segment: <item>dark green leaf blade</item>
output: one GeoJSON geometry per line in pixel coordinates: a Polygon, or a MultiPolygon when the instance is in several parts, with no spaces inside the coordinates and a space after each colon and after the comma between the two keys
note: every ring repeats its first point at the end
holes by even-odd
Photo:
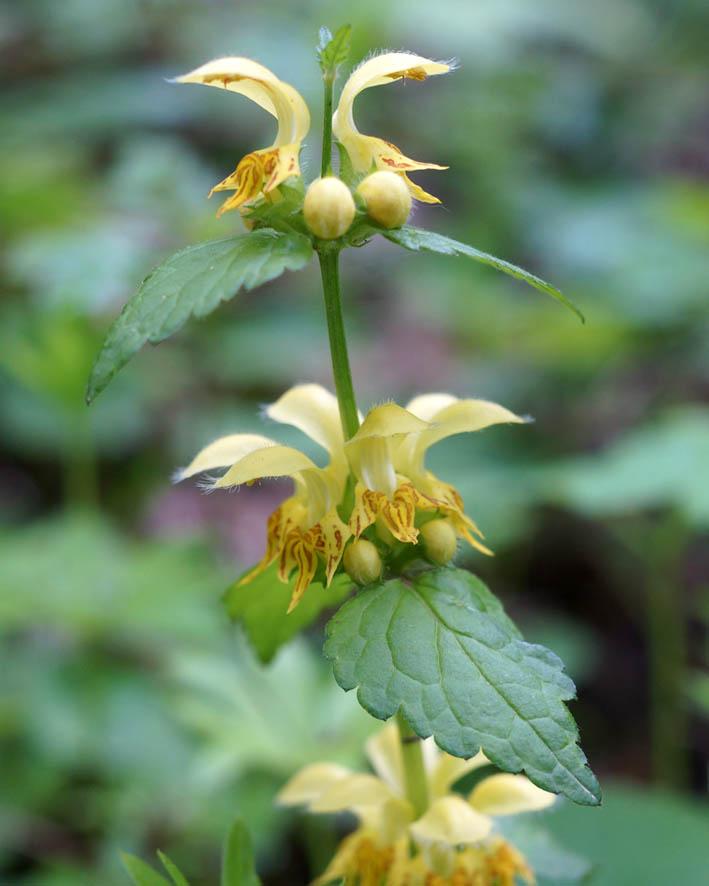
{"type": "Polygon", "coordinates": [[[350,52],[351,36],[351,25],[345,23],[332,35],[328,28],[324,26],[319,30],[319,42],[316,50],[318,61],[324,76],[334,76],[340,66],[346,62],[350,52]]]}
{"type": "Polygon", "coordinates": [[[295,232],[286,233],[264,228],[236,237],[202,243],[179,251],[160,264],[145,278],[138,291],[127,303],[109,330],[92,370],[86,393],[87,403],[104,389],[114,376],[146,342],[158,343],[176,332],[190,316],[203,317],[210,313],[223,301],[230,299],[241,289],[250,290],[278,276],[287,269],[296,270],[305,266],[312,258],[312,247],[308,238],[295,232]]]}
{"type": "Polygon", "coordinates": [[[327,625],[326,657],[331,661],[337,682],[346,690],[358,687],[358,701],[371,715],[386,720],[401,709],[414,730],[424,738],[432,734],[445,751],[459,757],[471,757],[481,747],[492,762],[505,771],[525,771],[533,782],[552,792],[561,793],[580,804],[599,805],[601,790],[577,742],[577,726],[563,702],[576,696],[572,681],[562,672],[562,663],[553,653],[543,647],[524,642],[497,599],[479,579],[464,570],[444,567],[423,573],[413,580],[394,579],[366,589],[344,605],[327,625]]]}
{"type": "Polygon", "coordinates": [[[221,886],[261,886],[261,882],[254,868],[254,857],[252,844],[249,832],[242,818],[238,817],[232,826],[225,843],[222,861],[221,886]]]}
{"type": "Polygon", "coordinates": [[[174,886],[189,886],[188,882],[184,876],[177,867],[166,854],[158,850],[157,853],[163,865],[170,875],[174,883],[174,886]]]}
{"type": "Polygon", "coordinates": [[[121,853],[122,860],[126,869],[137,886],[172,886],[169,882],[139,858],[125,853],[121,853]]]}
{"type": "Polygon", "coordinates": [[[581,311],[557,289],[540,278],[515,265],[445,236],[408,225],[389,230],[372,226],[368,230],[358,229],[358,236],[370,236],[377,232],[394,243],[410,251],[426,251],[440,254],[464,256],[492,267],[525,282],[543,292],[547,293],[573,311],[585,323],[585,318],[581,311]]]}
{"type": "Polygon", "coordinates": [[[293,583],[287,584],[277,578],[277,564],[274,563],[250,582],[240,586],[235,582],[225,593],[223,600],[229,616],[244,627],[250,642],[262,663],[269,663],[279,648],[301,630],[313,622],[324,609],[338,606],[350,593],[353,583],[344,575],[338,575],[327,589],[320,583],[312,583],[297,607],[288,615],[287,610],[293,590],[293,583]]]}

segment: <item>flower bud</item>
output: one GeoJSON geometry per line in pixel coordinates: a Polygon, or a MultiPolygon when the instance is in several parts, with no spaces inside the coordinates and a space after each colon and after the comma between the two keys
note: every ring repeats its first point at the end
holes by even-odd
{"type": "Polygon", "coordinates": [[[311,232],[320,238],[330,240],[341,236],[349,229],[355,214],[355,204],[350,190],[339,178],[330,176],[316,180],[308,188],[305,198],[303,208],[305,221],[311,232]]]}
{"type": "Polygon", "coordinates": [[[365,539],[361,538],[350,543],[344,553],[343,561],[345,570],[352,579],[359,585],[366,585],[375,581],[380,577],[382,569],[382,561],[376,546],[365,539]]]}
{"type": "Polygon", "coordinates": [[[399,227],[405,223],[411,210],[411,194],[402,176],[390,171],[378,171],[365,178],[359,185],[357,190],[366,203],[368,215],[376,222],[385,228],[390,229],[399,227]]]}
{"type": "Polygon", "coordinates": [[[434,519],[423,524],[420,528],[420,538],[425,547],[426,555],[432,562],[438,565],[445,565],[453,558],[457,547],[457,539],[455,531],[448,520],[442,519],[434,519]]]}

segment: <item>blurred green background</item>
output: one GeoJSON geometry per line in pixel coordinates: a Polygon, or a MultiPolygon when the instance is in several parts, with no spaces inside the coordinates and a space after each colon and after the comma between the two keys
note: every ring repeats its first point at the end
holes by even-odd
{"type": "Polygon", "coordinates": [[[87,374],[107,326],[153,265],[183,245],[240,231],[235,212],[217,221],[205,195],[250,150],[271,144],[273,123],[259,108],[234,95],[165,81],[218,55],[250,55],[301,90],[315,120],[304,154],[307,178],[318,170],[320,85],[313,50],[319,25],[353,24],[353,63],[374,49],[401,48],[461,62],[455,75],[368,91],[357,100],[358,127],[391,140],[413,157],[449,165],[450,171],[414,176],[444,204],[417,208],[414,221],[526,266],[561,287],[586,313],[586,326],[550,299],[464,259],[410,255],[379,241],[344,255],[345,302],[359,406],[437,389],[493,399],[537,421],[444,442],[431,453],[432,468],[457,484],[497,557],[461,557],[492,586],[529,637],[560,653],[580,690],[573,708],[590,761],[606,789],[602,810],[563,807],[541,817],[572,848],[598,865],[593,883],[699,883],[709,841],[707,810],[709,559],[709,78],[705,61],[709,8],[698,0],[576,3],[532,0],[357,3],[166,0],[25,0],[0,7],[1,92],[0,261],[0,883],[16,886],[121,886],[119,848],[151,858],[156,845],[166,849],[197,886],[217,883],[218,844],[237,810],[250,820],[267,883],[304,883],[336,839],[330,825],[273,809],[271,797],[295,767],[322,757],[356,765],[373,722],[335,684],[320,657],[321,624],[261,671],[219,607],[220,592],[263,550],[263,520],[288,490],[279,483],[206,497],[194,485],[171,486],[171,473],[220,432],[281,432],[264,426],[258,409],[296,381],[331,382],[316,266],[239,298],[157,348],[144,349],[88,411],[82,400],[87,374]]]}

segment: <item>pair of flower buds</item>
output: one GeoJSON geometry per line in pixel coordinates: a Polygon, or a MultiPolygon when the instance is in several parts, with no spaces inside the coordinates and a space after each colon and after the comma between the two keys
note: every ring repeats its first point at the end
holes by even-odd
{"type": "MultiPolygon", "coordinates": [[[[359,185],[357,190],[373,220],[388,228],[399,227],[408,217],[412,199],[430,203],[441,202],[409,179],[408,172],[425,169],[446,169],[436,164],[420,162],[407,157],[394,145],[380,138],[359,133],[354,123],[353,108],[355,97],[365,89],[401,80],[424,81],[426,77],[451,71],[450,64],[438,62],[407,52],[380,54],[362,63],[347,80],[332,120],[333,133],[347,152],[353,171],[360,176],[372,172],[359,185]]],[[[235,192],[221,205],[218,215],[236,209],[247,215],[250,205],[264,198],[275,202],[279,199],[278,187],[291,177],[300,175],[299,155],[302,143],[310,128],[310,115],[304,99],[293,87],[277,78],[269,69],[247,58],[228,57],[214,60],[178,78],[176,82],[190,82],[219,87],[246,96],[277,118],[278,130],[274,143],[267,148],[252,152],[241,159],[234,172],[213,188],[211,193],[224,190],[235,192]]],[[[355,216],[355,204],[349,188],[337,177],[326,177],[313,183],[307,191],[304,207],[306,222],[315,236],[331,240],[345,233],[355,216]]]]}

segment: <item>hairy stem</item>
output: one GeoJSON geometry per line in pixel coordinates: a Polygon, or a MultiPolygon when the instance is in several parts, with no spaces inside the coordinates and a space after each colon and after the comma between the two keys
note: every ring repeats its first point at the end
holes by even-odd
{"type": "Polygon", "coordinates": [[[428,789],[420,737],[412,730],[401,711],[396,714],[396,720],[400,738],[407,799],[409,800],[414,808],[416,818],[420,817],[428,807],[428,789]]]}
{"type": "Polygon", "coordinates": [[[340,417],[345,439],[351,438],[356,432],[359,426],[359,422],[352,380],[345,334],[339,283],[339,256],[337,250],[328,250],[319,253],[319,257],[332,364],[336,393],[339,405],[340,417]]]}
{"type": "Polygon", "coordinates": [[[324,177],[332,172],[331,160],[332,158],[332,119],[334,75],[329,74],[325,74],[323,78],[324,90],[323,130],[322,147],[321,177],[324,177]]]}

